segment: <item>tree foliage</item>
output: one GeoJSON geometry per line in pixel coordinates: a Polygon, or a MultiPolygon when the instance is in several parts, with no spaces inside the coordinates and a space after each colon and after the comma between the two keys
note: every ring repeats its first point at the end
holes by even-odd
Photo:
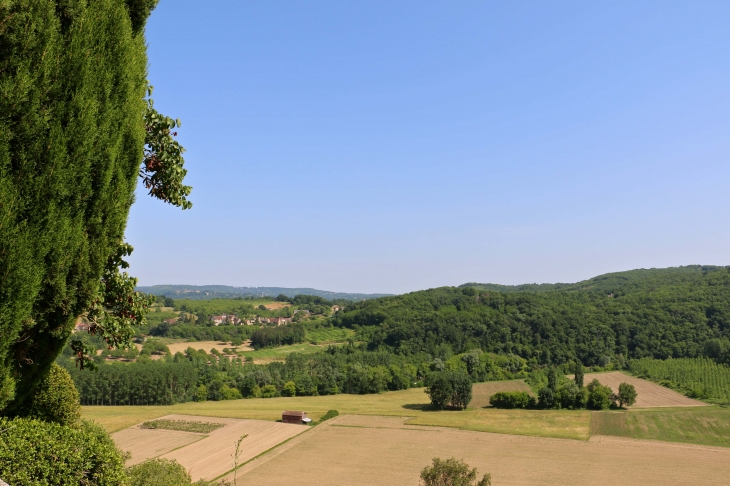
{"type": "Polygon", "coordinates": [[[426,380],[426,387],[425,391],[429,396],[433,407],[439,410],[444,409],[447,405],[457,409],[465,409],[471,400],[472,396],[472,383],[467,373],[456,371],[443,371],[431,373],[426,380]]]}
{"type": "Polygon", "coordinates": [[[130,486],[181,486],[192,485],[192,481],[190,476],[184,467],[175,461],[166,459],[152,459],[133,466],[127,469],[130,486]]]}
{"type": "Polygon", "coordinates": [[[619,386],[619,390],[617,395],[617,399],[620,407],[629,406],[633,405],[635,402],[637,397],[637,393],[634,386],[628,383],[621,383],[619,386]]]}
{"type": "MultiPolygon", "coordinates": [[[[639,270],[606,275],[576,284],[522,289],[499,286],[495,289],[479,286],[459,288],[447,287],[376,299],[350,304],[334,318],[337,325],[356,329],[371,349],[387,349],[404,354],[427,352],[435,356],[445,353],[462,353],[474,348],[505,355],[514,354],[526,359],[533,366],[568,363],[577,359],[588,366],[604,366],[613,362],[620,364],[629,358],[650,357],[660,359],[701,356],[705,351],[705,345],[709,340],[730,338],[730,268],[691,266],[659,270],[639,270]]],[[[716,347],[719,354],[724,348],[716,347]]]]}
{"type": "Polygon", "coordinates": [[[431,466],[428,466],[423,469],[420,476],[421,482],[424,486],[491,486],[491,474],[486,474],[477,482],[477,468],[471,469],[464,461],[453,458],[443,460],[439,458],[434,458],[431,466]]]}
{"type": "Polygon", "coordinates": [[[82,422],[79,427],[71,427],[32,419],[20,418],[12,419],[0,418],[0,478],[12,485],[60,485],[117,486],[127,484],[127,477],[124,470],[122,455],[116,448],[111,438],[98,426],[89,422],[82,422]]]}
{"type": "MultiPolygon", "coordinates": [[[[147,60],[143,26],[157,0],[101,0],[90,2],[71,0],[21,0],[0,3],[0,224],[0,342],[0,409],[12,414],[28,398],[66,342],[77,318],[85,314],[94,332],[102,336],[111,347],[128,347],[132,322],[139,324],[149,300],[133,291],[137,281],[120,270],[131,247],[123,243],[124,229],[143,161],[145,183],[151,183],[152,195],[173,204],[188,208],[189,187],[183,185],[182,148],[172,140],[171,121],[154,110],[151,100],[145,101],[147,60]]],[[[82,364],[89,363],[89,348],[77,340],[74,349],[82,364]]]]}

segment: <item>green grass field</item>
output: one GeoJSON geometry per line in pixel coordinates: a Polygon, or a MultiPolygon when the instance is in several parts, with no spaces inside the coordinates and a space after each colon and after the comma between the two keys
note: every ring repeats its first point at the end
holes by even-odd
{"type": "Polygon", "coordinates": [[[314,345],[310,343],[299,343],[301,344],[288,345],[271,348],[265,348],[254,351],[248,351],[240,353],[241,356],[253,358],[255,363],[262,363],[273,360],[284,360],[288,354],[295,352],[310,354],[325,350],[329,344],[322,344],[314,345]]]}
{"type": "Polygon", "coordinates": [[[313,420],[317,420],[330,409],[338,410],[342,414],[354,414],[413,417],[408,423],[419,425],[445,426],[463,429],[500,433],[576,439],[585,440],[589,437],[590,421],[590,411],[549,411],[482,409],[469,409],[465,411],[428,411],[428,398],[421,387],[408,390],[368,395],[351,395],[345,394],[315,397],[285,397],[265,399],[250,399],[210,402],[193,402],[168,406],[83,406],[83,417],[97,421],[111,432],[173,413],[219,417],[280,420],[282,411],[289,409],[304,410],[313,420]]]}
{"type": "Polygon", "coordinates": [[[597,434],[630,437],[634,438],[719,446],[730,447],[730,408],[714,407],[689,407],[658,409],[634,410],[626,412],[594,412],[592,420],[592,433],[597,434]]]}
{"type": "Polygon", "coordinates": [[[306,328],[306,338],[309,342],[317,344],[338,343],[348,342],[347,340],[354,337],[355,331],[345,328],[318,328],[314,329],[306,328]]]}

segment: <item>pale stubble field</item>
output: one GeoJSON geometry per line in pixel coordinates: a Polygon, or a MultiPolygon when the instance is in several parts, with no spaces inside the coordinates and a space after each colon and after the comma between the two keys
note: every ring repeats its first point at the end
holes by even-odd
{"type": "Polygon", "coordinates": [[[604,486],[633,484],[649,486],[682,485],[726,485],[730,470],[730,449],[603,437],[586,441],[530,437],[467,431],[438,427],[423,427],[407,425],[402,417],[342,416],[318,427],[317,433],[308,432],[294,439],[277,454],[268,455],[242,468],[238,474],[239,482],[261,486],[286,484],[309,485],[417,485],[420,471],[434,457],[463,459],[482,473],[490,471],[494,485],[528,485],[563,486],[567,485],[604,486]]]}

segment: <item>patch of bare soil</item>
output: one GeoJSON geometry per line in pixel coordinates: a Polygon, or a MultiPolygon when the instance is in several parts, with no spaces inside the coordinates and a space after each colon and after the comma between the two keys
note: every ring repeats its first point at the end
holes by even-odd
{"type": "Polygon", "coordinates": [[[501,486],[514,485],[562,486],[567,485],[605,486],[635,484],[647,486],[684,485],[726,485],[730,469],[730,449],[683,445],[615,438],[585,441],[518,436],[467,431],[438,427],[422,427],[403,425],[402,418],[342,416],[316,427],[313,431],[296,438],[271,455],[267,454],[239,471],[238,482],[260,486],[288,484],[307,485],[417,485],[421,469],[429,464],[434,457],[463,459],[482,473],[491,472],[493,483],[501,486]]]}
{"type": "Polygon", "coordinates": [[[638,378],[619,372],[611,372],[607,373],[592,373],[584,375],[584,385],[596,378],[601,384],[611,387],[614,392],[618,392],[619,385],[625,382],[634,385],[637,392],[637,399],[635,404],[631,408],[681,407],[700,406],[705,406],[705,403],[684,396],[672,390],[649,381],[638,378]]]}
{"type": "Polygon", "coordinates": [[[290,304],[286,302],[271,302],[263,305],[269,310],[275,310],[290,306],[290,304]]]}

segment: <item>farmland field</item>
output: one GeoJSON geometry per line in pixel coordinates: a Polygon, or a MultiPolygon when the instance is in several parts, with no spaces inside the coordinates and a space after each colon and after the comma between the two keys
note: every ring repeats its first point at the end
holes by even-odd
{"type": "Polygon", "coordinates": [[[209,422],[213,420],[225,423],[223,427],[206,434],[160,430],[143,429],[134,427],[115,433],[113,437],[119,448],[132,452],[132,458],[128,464],[135,464],[149,458],[158,457],[175,460],[186,468],[194,480],[201,479],[212,479],[224,474],[233,468],[232,457],[237,439],[245,434],[249,435],[241,442],[239,463],[243,463],[287,440],[309,429],[309,426],[278,423],[270,421],[226,419],[177,415],[164,417],[169,420],[179,420],[209,422]]]}
{"type": "Polygon", "coordinates": [[[174,342],[166,345],[173,355],[178,352],[184,353],[187,348],[191,347],[196,350],[202,349],[208,353],[214,348],[220,352],[222,352],[224,348],[234,349],[240,351],[253,351],[253,348],[247,343],[237,347],[233,347],[230,342],[214,341],[186,341],[182,342],[174,342]]]}
{"type": "Polygon", "coordinates": [[[327,343],[346,342],[350,338],[354,337],[355,331],[345,328],[306,328],[306,340],[316,342],[319,344],[327,343]]]}
{"type": "Polygon", "coordinates": [[[345,394],[311,397],[288,397],[198,402],[191,402],[167,406],[82,406],[84,418],[95,420],[112,433],[136,424],[171,414],[180,414],[268,420],[280,420],[282,410],[304,410],[314,421],[331,409],[336,409],[342,414],[360,414],[408,417],[409,423],[416,425],[433,425],[509,434],[517,434],[580,439],[585,440],[589,437],[590,423],[590,412],[581,410],[574,411],[568,410],[553,411],[537,410],[469,409],[465,411],[430,411],[428,398],[421,387],[407,390],[366,395],[353,395],[345,394]]]}
{"type": "Polygon", "coordinates": [[[730,449],[712,448],[613,438],[583,441],[490,434],[437,427],[420,428],[409,425],[404,418],[341,416],[291,440],[276,454],[266,455],[241,468],[237,479],[244,484],[268,485],[281,484],[315,485],[342,484],[391,485],[412,485],[417,483],[420,471],[434,457],[453,457],[462,458],[481,473],[490,472],[495,485],[620,485],[631,484],[654,485],[725,485],[730,471],[730,449]]]}
{"type": "Polygon", "coordinates": [[[203,434],[168,430],[157,430],[137,428],[129,428],[114,433],[112,437],[118,448],[131,453],[131,459],[127,461],[127,465],[132,465],[140,463],[151,458],[157,457],[178,448],[182,447],[207,437],[203,434]]]}
{"type": "Polygon", "coordinates": [[[473,397],[468,408],[481,408],[490,406],[489,401],[491,396],[499,392],[507,392],[522,391],[534,395],[529,386],[522,380],[511,380],[507,381],[497,381],[473,384],[473,397]]]}
{"type": "Polygon", "coordinates": [[[635,386],[638,395],[636,402],[631,408],[684,407],[702,406],[707,405],[702,402],[688,398],[672,390],[649,381],[627,375],[620,372],[611,372],[609,373],[593,373],[584,375],[584,383],[587,384],[594,379],[597,379],[601,384],[609,386],[617,393],[620,383],[626,382],[635,386]]]}
{"type": "Polygon", "coordinates": [[[645,410],[631,410],[627,412],[593,412],[592,419],[592,433],[598,435],[629,436],[635,438],[730,447],[730,409],[713,406],[706,407],[687,407],[675,409],[645,410]]]}
{"type": "Polygon", "coordinates": [[[654,381],[660,381],[667,380],[669,385],[686,393],[688,392],[695,396],[723,403],[730,401],[730,366],[718,363],[708,358],[687,358],[667,360],[659,360],[646,358],[629,361],[631,371],[639,376],[645,377],[654,381]]]}

